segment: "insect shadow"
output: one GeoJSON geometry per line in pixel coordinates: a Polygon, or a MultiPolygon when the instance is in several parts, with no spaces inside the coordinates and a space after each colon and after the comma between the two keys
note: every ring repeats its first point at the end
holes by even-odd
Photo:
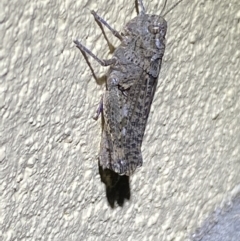
{"type": "Polygon", "coordinates": [[[106,194],[109,205],[113,208],[116,201],[118,205],[122,207],[124,203],[125,199],[128,200],[130,199],[130,191],[129,176],[125,175],[122,176],[109,169],[103,169],[101,165],[97,165],[99,166],[99,172],[101,180],[105,185],[106,190],[106,194]]]}

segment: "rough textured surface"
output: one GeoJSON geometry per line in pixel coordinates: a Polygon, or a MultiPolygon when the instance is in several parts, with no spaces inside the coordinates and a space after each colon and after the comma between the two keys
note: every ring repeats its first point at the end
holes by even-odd
{"type": "Polygon", "coordinates": [[[193,241],[200,241],[198,240],[205,241],[236,241],[240,239],[240,197],[239,195],[232,201],[228,201],[230,202],[226,203],[224,208],[218,209],[205,221],[204,222],[200,229],[193,235],[193,241]]]}
{"type": "MultiPolygon", "coordinates": [[[[167,36],[167,44],[158,86],[150,116],[143,145],[143,167],[136,172],[131,180],[132,198],[124,207],[111,210],[107,205],[103,185],[100,181],[97,168],[97,156],[100,138],[100,122],[94,122],[91,117],[97,106],[103,87],[96,84],[84,59],[72,43],[73,39],[78,38],[97,55],[104,58],[110,57],[109,50],[100,30],[90,14],[90,10],[94,9],[118,30],[136,14],[134,2],[124,1],[82,1],[11,1],[2,0],[0,4],[0,29],[2,37],[0,47],[0,185],[1,189],[0,216],[0,240],[176,240],[187,240],[217,208],[221,208],[226,201],[233,198],[240,179],[240,81],[239,67],[240,63],[240,0],[222,1],[184,1],[166,16],[169,28],[167,36]]],[[[160,13],[162,4],[158,0],[148,1],[146,7],[149,13],[160,13]]],[[[98,75],[102,76],[104,69],[94,62],[90,60],[98,75]]],[[[119,41],[106,32],[113,45],[117,45],[119,41]]],[[[172,6],[175,1],[168,0],[167,7],[172,6]]]]}

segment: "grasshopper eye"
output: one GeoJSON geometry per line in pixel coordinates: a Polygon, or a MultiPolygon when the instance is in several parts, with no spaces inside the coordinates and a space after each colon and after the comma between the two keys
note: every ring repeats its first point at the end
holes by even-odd
{"type": "Polygon", "coordinates": [[[148,28],[149,32],[153,34],[156,34],[160,32],[160,30],[159,25],[149,25],[148,28]]]}

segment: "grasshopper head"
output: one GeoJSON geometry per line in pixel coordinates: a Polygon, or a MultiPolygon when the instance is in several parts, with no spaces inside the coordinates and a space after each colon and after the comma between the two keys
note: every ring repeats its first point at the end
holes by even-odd
{"type": "Polygon", "coordinates": [[[124,31],[123,35],[141,36],[152,35],[160,35],[158,36],[164,39],[167,31],[167,24],[166,20],[162,17],[157,15],[151,15],[145,14],[143,15],[139,15],[133,19],[128,23],[124,29],[124,31]]]}

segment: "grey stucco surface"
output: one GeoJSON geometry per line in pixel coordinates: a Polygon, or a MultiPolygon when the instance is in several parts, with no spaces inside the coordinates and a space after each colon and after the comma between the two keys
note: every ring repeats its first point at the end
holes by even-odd
{"type": "Polygon", "coordinates": [[[231,211],[230,211],[224,215],[219,217],[219,219],[217,223],[208,233],[203,236],[202,241],[235,241],[240,240],[240,202],[239,197],[237,201],[234,205],[231,211]]]}
{"type": "Polygon", "coordinates": [[[225,208],[219,209],[214,212],[204,223],[193,235],[193,241],[235,241],[240,240],[240,197],[239,195],[231,202],[227,204],[229,205],[225,205],[225,208]]]}
{"type": "MultiPolygon", "coordinates": [[[[8,241],[17,240],[165,240],[190,240],[195,232],[200,229],[203,238],[208,228],[201,229],[216,210],[220,210],[239,193],[240,177],[240,71],[240,0],[221,1],[217,0],[183,1],[165,17],[168,23],[167,45],[157,89],[151,111],[142,148],[144,164],[131,178],[131,200],[125,204],[123,208],[118,207],[112,210],[107,204],[103,185],[98,174],[97,159],[101,130],[100,121],[96,122],[91,119],[105,86],[96,84],[82,55],[75,47],[72,40],[77,38],[101,58],[110,58],[111,54],[101,32],[89,11],[94,9],[116,29],[121,29],[127,21],[136,16],[134,1],[70,1],[10,1],[2,0],[0,4],[0,29],[1,33],[0,54],[0,186],[0,240],[8,241]]],[[[163,3],[156,0],[144,2],[149,13],[160,13],[163,3]]],[[[99,77],[107,71],[91,59],[88,59],[99,77]]],[[[108,38],[115,47],[120,43],[106,30],[108,38]]],[[[168,0],[167,7],[171,6],[176,2],[168,0]]]]}

